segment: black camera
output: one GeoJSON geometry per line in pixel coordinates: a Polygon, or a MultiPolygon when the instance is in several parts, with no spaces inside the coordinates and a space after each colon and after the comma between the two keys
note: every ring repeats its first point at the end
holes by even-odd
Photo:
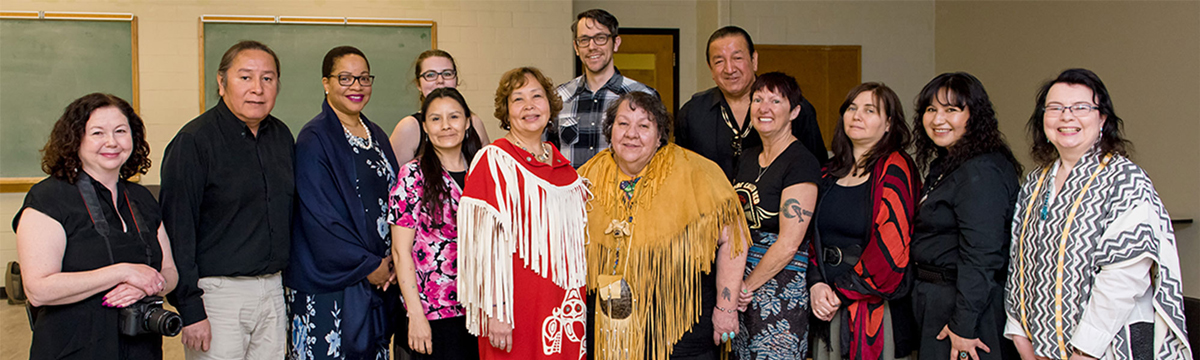
{"type": "Polygon", "coordinates": [[[182,328],[182,318],[177,314],[162,308],[163,298],[158,296],[148,296],[135,303],[120,310],[119,317],[119,330],[122,335],[131,336],[137,336],[145,334],[160,334],[166,336],[177,336],[182,328]]]}

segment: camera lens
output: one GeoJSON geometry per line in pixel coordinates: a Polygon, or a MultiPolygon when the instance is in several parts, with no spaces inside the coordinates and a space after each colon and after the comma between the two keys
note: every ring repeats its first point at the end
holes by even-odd
{"type": "Polygon", "coordinates": [[[160,308],[152,308],[146,315],[146,329],[171,337],[178,335],[182,328],[182,320],[179,315],[170,311],[160,308]]]}

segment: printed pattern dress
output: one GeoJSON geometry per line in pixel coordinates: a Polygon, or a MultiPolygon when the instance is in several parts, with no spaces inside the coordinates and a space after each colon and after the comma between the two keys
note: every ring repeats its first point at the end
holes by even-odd
{"type": "MultiPolygon", "coordinates": [[[[808,265],[807,245],[802,245],[785,268],[754,292],[754,298],[740,317],[739,334],[733,341],[735,357],[742,360],[790,359],[807,352],[809,298],[806,276],[808,265]]],[[[769,248],[777,241],[780,221],[797,221],[789,216],[788,209],[780,209],[782,191],[790,185],[820,181],[820,168],[816,159],[799,141],[791,143],[768,167],[760,167],[757,159],[763,148],[756,147],[743,154],[734,181],[734,189],[743,205],[753,239],[744,276],[748,276],[756,267],[769,248]],[[781,213],[785,215],[784,219],[779,218],[781,213]]]]}
{"type": "Polygon", "coordinates": [[[401,167],[399,183],[392,190],[389,219],[392,224],[417,230],[412,253],[419,289],[418,293],[423,310],[429,320],[445,319],[465,315],[465,311],[457,299],[457,260],[458,246],[457,213],[462,191],[448,173],[443,173],[440,178],[429,179],[421,172],[418,160],[414,160],[401,167]],[[421,185],[430,180],[446,182],[450,200],[442,204],[440,214],[427,214],[421,203],[426,200],[421,185]]]}
{"type": "MultiPolygon", "coordinates": [[[[292,322],[292,330],[288,360],[329,359],[345,359],[346,355],[342,350],[342,312],[356,309],[343,309],[342,302],[344,296],[342,291],[318,294],[311,294],[287,288],[285,292],[288,314],[292,322]]],[[[357,189],[368,219],[375,219],[378,240],[386,244],[387,248],[391,247],[390,225],[387,220],[388,214],[388,191],[397,181],[396,173],[389,162],[378,140],[358,137],[346,132],[346,139],[354,154],[357,189]]],[[[391,358],[388,343],[383,343],[375,353],[375,360],[387,360],[391,358]]]]}

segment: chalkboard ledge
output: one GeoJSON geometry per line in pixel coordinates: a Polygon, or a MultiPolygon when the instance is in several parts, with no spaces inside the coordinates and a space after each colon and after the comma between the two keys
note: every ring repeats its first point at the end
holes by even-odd
{"type": "Polygon", "coordinates": [[[16,177],[12,178],[0,178],[0,193],[14,193],[27,192],[31,187],[46,178],[44,177],[16,177]]]}

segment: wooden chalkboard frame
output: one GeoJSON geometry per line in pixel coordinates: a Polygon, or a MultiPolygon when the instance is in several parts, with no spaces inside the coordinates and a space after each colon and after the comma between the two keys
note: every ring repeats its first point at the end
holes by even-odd
{"type": "MultiPolygon", "coordinates": [[[[131,104],[136,112],[140,113],[138,47],[138,24],[137,17],[130,13],[65,12],[37,11],[0,11],[0,19],[36,20],[57,21],[106,21],[129,22],[131,27],[131,39],[132,95],[131,104]]],[[[46,177],[9,177],[0,179],[0,193],[15,193],[26,192],[35,184],[46,177]]]]}
{"type": "Polygon", "coordinates": [[[430,34],[431,48],[437,49],[437,24],[434,20],[415,19],[381,18],[329,17],[252,15],[202,15],[199,19],[199,75],[199,95],[198,108],[201,113],[207,110],[206,103],[206,92],[205,57],[205,38],[204,24],[209,23],[247,23],[293,25],[340,25],[373,26],[424,27],[430,27],[430,34]]]}

